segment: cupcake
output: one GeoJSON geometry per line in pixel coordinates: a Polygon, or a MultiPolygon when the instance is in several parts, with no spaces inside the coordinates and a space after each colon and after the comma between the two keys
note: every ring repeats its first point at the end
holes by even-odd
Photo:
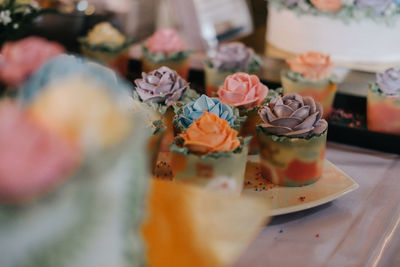
{"type": "Polygon", "coordinates": [[[238,132],[230,127],[228,121],[222,119],[215,114],[204,111],[204,114],[197,120],[184,132],[178,135],[175,142],[171,147],[171,163],[175,181],[199,185],[217,191],[219,187],[228,188],[230,192],[238,194],[242,191],[246,164],[247,160],[247,139],[245,140],[238,138],[238,132]]]}
{"type": "Polygon", "coordinates": [[[369,86],[367,98],[367,126],[369,130],[385,133],[400,135],[400,67],[396,67],[387,70],[383,73],[377,73],[377,82],[369,86]]]}
{"type": "Polygon", "coordinates": [[[185,131],[196,121],[203,115],[204,111],[217,115],[220,118],[226,120],[231,128],[238,130],[241,124],[246,118],[240,117],[238,109],[222,103],[218,98],[211,98],[203,94],[197,100],[190,102],[184,106],[178,109],[174,118],[173,122],[175,131],[180,133],[185,131]]]}
{"type": "Polygon", "coordinates": [[[94,27],[86,37],[80,39],[82,54],[89,58],[95,59],[115,70],[125,77],[128,71],[129,52],[129,48],[132,43],[132,40],[126,37],[109,23],[107,22],[102,22],[94,26],[94,27]]]}
{"type": "Polygon", "coordinates": [[[134,99],[138,100],[148,105],[162,116],[163,116],[163,124],[166,128],[163,139],[163,143],[161,149],[163,151],[168,151],[174,135],[173,126],[173,119],[175,115],[175,110],[179,105],[181,106],[198,98],[197,92],[189,88],[189,85],[176,71],[164,66],[149,73],[142,72],[142,78],[134,80],[136,87],[134,91],[134,99]]]}
{"type": "Polygon", "coordinates": [[[337,88],[336,78],[333,74],[334,66],[329,57],[317,52],[308,52],[306,53],[300,54],[294,59],[286,60],[291,70],[284,70],[281,74],[281,80],[284,92],[284,95],[294,93],[300,94],[302,96],[310,96],[316,100],[314,101],[321,103],[324,110],[324,118],[329,117],[332,107],[337,88]]]}
{"type": "Polygon", "coordinates": [[[185,43],[174,29],[165,28],[157,31],[142,45],[142,70],[146,73],[164,66],[166,66],[174,70],[184,79],[188,78],[190,63],[190,52],[185,43]]]}
{"type": "Polygon", "coordinates": [[[253,138],[251,141],[249,149],[250,154],[256,154],[258,151],[258,146],[256,137],[256,125],[261,121],[258,113],[258,109],[267,98],[269,91],[268,87],[261,83],[259,79],[256,75],[250,75],[246,73],[239,72],[226,77],[224,84],[220,87],[217,93],[219,100],[224,104],[230,105],[239,109],[240,116],[246,116],[247,118],[241,126],[239,131],[241,136],[252,136],[253,138]]]}
{"type": "Polygon", "coordinates": [[[297,94],[289,94],[282,97],[275,98],[261,109],[259,113],[263,122],[257,126],[257,135],[260,146],[260,157],[263,176],[275,184],[286,186],[302,186],[316,182],[321,176],[323,171],[327,132],[327,123],[322,117],[323,113],[322,106],[318,103],[314,101],[312,97],[303,97],[297,94]]]}
{"type": "Polygon", "coordinates": [[[64,47],[55,42],[51,42],[39,37],[29,37],[15,42],[8,42],[4,44],[0,52],[0,82],[4,84],[8,90],[14,89],[23,83],[37,70],[44,64],[51,59],[65,52],[64,47]]]}
{"type": "Polygon", "coordinates": [[[239,42],[233,42],[231,43],[221,44],[209,59],[205,61],[205,78],[206,94],[209,96],[214,96],[220,86],[224,84],[225,78],[229,75],[238,72],[245,72],[251,74],[257,74],[261,66],[261,59],[256,55],[252,49],[239,42]]]}
{"type": "Polygon", "coordinates": [[[139,115],[134,115],[122,104],[126,97],[117,87],[110,88],[105,84],[88,75],[74,75],[49,83],[21,108],[20,106],[0,105],[0,143],[2,147],[0,154],[0,216],[2,220],[0,225],[2,254],[1,260],[2,266],[113,266],[144,266],[143,247],[139,232],[147,191],[147,155],[144,147],[148,136],[139,115]]]}

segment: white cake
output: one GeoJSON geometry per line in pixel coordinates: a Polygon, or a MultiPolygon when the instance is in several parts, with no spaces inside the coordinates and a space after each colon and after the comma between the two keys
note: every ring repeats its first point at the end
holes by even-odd
{"type": "Polygon", "coordinates": [[[390,10],[380,14],[373,13],[371,8],[359,8],[354,2],[351,6],[343,6],[341,11],[334,13],[320,11],[310,3],[301,0],[295,5],[289,5],[283,0],[270,0],[266,35],[268,47],[267,53],[272,56],[286,57],[309,51],[316,51],[331,55],[336,64],[359,69],[375,71],[400,64],[400,8],[393,3],[386,8],[390,10]]]}

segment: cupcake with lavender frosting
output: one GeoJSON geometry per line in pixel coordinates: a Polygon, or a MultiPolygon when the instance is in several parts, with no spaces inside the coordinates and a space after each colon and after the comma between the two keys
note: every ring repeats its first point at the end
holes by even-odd
{"type": "Polygon", "coordinates": [[[190,51],[185,43],[176,30],[168,28],[164,28],[157,31],[145,41],[142,47],[142,69],[145,73],[164,66],[166,66],[178,72],[180,76],[186,79],[188,78],[190,59],[190,51]]]}
{"type": "Polygon", "coordinates": [[[160,68],[148,73],[143,72],[141,78],[135,80],[136,87],[134,91],[134,99],[138,100],[146,104],[163,116],[162,123],[158,122],[153,123],[166,126],[166,131],[162,134],[164,135],[163,139],[162,150],[167,150],[173,138],[173,118],[175,115],[175,110],[191,101],[192,101],[198,98],[197,92],[189,88],[189,85],[176,71],[164,66],[160,68]]]}
{"type": "Polygon", "coordinates": [[[252,74],[256,74],[259,70],[261,66],[261,60],[252,49],[239,42],[233,42],[231,43],[221,44],[216,50],[212,52],[208,60],[205,61],[205,72],[206,94],[209,96],[213,96],[221,85],[223,84],[226,77],[231,74],[238,72],[243,72],[252,74]]]}
{"type": "Polygon", "coordinates": [[[392,134],[400,135],[400,67],[394,67],[396,68],[391,68],[382,73],[378,73],[376,83],[371,84],[368,90],[367,101],[367,126],[369,130],[392,134]]]}
{"type": "Polygon", "coordinates": [[[289,94],[281,98],[279,97],[275,98],[258,111],[263,122],[257,128],[257,135],[260,145],[260,151],[262,170],[263,176],[276,184],[288,186],[300,186],[309,184],[318,180],[322,174],[326,143],[327,129],[328,125],[326,121],[322,119],[323,113],[322,106],[310,97],[303,97],[297,94],[289,94]]]}

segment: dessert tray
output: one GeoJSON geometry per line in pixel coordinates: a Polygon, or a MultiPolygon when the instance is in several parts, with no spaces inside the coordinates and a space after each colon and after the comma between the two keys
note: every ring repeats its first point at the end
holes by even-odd
{"type": "MultiPolygon", "coordinates": [[[[270,216],[282,215],[315,207],[332,201],[360,187],[355,181],[329,161],[325,159],[325,164],[322,177],[316,183],[301,187],[287,187],[275,185],[270,182],[261,175],[259,164],[259,155],[250,155],[248,158],[244,183],[244,189],[242,194],[257,194],[258,197],[263,196],[268,203],[272,206],[269,212],[270,216]]],[[[158,162],[155,171],[154,178],[168,180],[172,180],[172,171],[169,162],[169,152],[161,152],[158,158],[158,162]]]]}
{"type": "Polygon", "coordinates": [[[357,189],[359,186],[355,181],[329,161],[325,159],[325,164],[322,177],[316,183],[301,187],[287,187],[275,185],[271,183],[261,176],[257,155],[253,156],[249,156],[247,166],[245,178],[245,185],[243,194],[252,194],[257,193],[258,195],[262,194],[269,202],[271,206],[270,215],[273,216],[286,214],[312,208],[329,202],[357,189]]]}

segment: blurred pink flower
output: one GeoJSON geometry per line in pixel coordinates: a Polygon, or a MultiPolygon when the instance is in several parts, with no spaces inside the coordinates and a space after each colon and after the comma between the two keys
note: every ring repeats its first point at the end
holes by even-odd
{"type": "Polygon", "coordinates": [[[161,29],[156,32],[146,41],[145,45],[151,53],[163,53],[167,55],[173,53],[183,51],[187,49],[186,45],[177,32],[173,29],[165,28],[166,29],[161,29]]]}
{"type": "Polygon", "coordinates": [[[42,66],[45,62],[58,55],[65,52],[64,47],[57,43],[48,41],[38,37],[29,37],[27,38],[13,42],[8,42],[4,44],[0,52],[0,80],[7,85],[16,86],[23,82],[25,80],[34,72],[42,66]]]}

